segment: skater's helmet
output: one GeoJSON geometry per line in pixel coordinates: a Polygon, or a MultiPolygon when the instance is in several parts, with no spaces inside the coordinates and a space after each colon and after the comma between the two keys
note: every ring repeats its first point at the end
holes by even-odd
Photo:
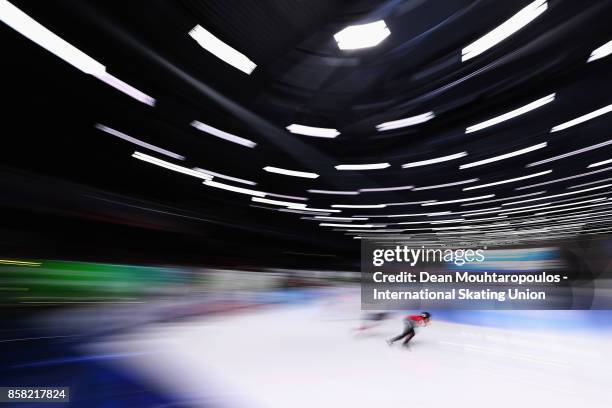
{"type": "Polygon", "coordinates": [[[419,315],[425,319],[430,319],[431,315],[429,312],[423,312],[419,315]]]}

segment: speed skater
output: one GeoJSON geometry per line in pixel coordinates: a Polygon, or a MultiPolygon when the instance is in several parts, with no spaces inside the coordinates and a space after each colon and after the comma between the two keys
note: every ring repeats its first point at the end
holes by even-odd
{"type": "Polygon", "coordinates": [[[396,341],[400,340],[403,338],[405,338],[402,345],[407,346],[409,342],[415,335],[415,328],[418,326],[423,326],[428,324],[430,320],[431,314],[427,312],[423,312],[418,315],[409,315],[404,317],[403,321],[404,325],[404,329],[402,333],[395,337],[386,341],[390,346],[396,341]]]}

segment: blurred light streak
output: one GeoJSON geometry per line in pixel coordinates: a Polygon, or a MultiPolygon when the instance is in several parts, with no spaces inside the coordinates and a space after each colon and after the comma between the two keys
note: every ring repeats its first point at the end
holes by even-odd
{"type": "Polygon", "coordinates": [[[466,61],[477,56],[501,42],[527,25],[547,10],[548,5],[546,0],[536,0],[525,7],[503,23],[477,40],[462,49],[462,54],[461,58],[462,62],[466,61]]]}
{"type": "Polygon", "coordinates": [[[552,173],[552,170],[547,170],[545,171],[536,173],[528,175],[500,181],[488,183],[480,185],[463,188],[463,191],[465,191],[484,188],[497,185],[510,183],[527,179],[535,177],[541,176],[552,173]]]}
{"type": "Polygon", "coordinates": [[[440,157],[431,159],[413,162],[402,164],[402,168],[409,168],[422,166],[453,160],[463,157],[467,156],[468,153],[466,151],[454,154],[440,157]]]}
{"type": "Polygon", "coordinates": [[[337,129],[329,128],[314,127],[296,124],[291,124],[285,128],[291,133],[309,136],[315,137],[326,138],[336,138],[340,133],[337,129]]]}
{"type": "Polygon", "coordinates": [[[495,162],[509,158],[514,157],[547,147],[547,142],[539,144],[522,149],[516,151],[482,160],[462,165],[459,166],[459,169],[464,169],[478,166],[490,163],[495,162]]]}
{"type": "Polygon", "coordinates": [[[478,177],[473,179],[463,180],[463,181],[447,183],[436,185],[417,187],[413,188],[414,191],[417,191],[433,189],[449,187],[458,185],[467,184],[479,181],[478,177]]]}
{"type": "Polygon", "coordinates": [[[201,172],[196,171],[192,169],[181,166],[159,159],[145,154],[137,151],[135,151],[131,156],[135,158],[155,165],[161,167],[177,172],[195,177],[206,180],[212,179],[212,176],[201,172]]]}
{"type": "Polygon", "coordinates": [[[551,133],[563,130],[571,127],[585,122],[611,112],[612,112],[612,104],[610,104],[587,114],[580,116],[576,118],[553,127],[550,131],[551,133]]]}
{"type": "Polygon", "coordinates": [[[0,19],[10,27],[32,41],[76,68],[87,74],[91,75],[120,91],[143,103],[151,106],[155,106],[155,99],[121,80],[108,73],[105,66],[58,36],[43,26],[6,0],[0,0],[0,19]]]}
{"type": "Polygon", "coordinates": [[[185,160],[185,157],[167,150],[148,143],[140,140],[116,130],[108,127],[104,125],[97,123],[94,127],[102,131],[129,142],[140,146],[145,148],[170,157],[179,160],[185,160]]]}
{"type": "Polygon", "coordinates": [[[377,45],[390,35],[390,31],[387,26],[384,20],[380,20],[369,23],[349,26],[333,35],[340,50],[351,50],[372,47],[377,45]]]}
{"type": "Polygon", "coordinates": [[[611,54],[612,52],[612,40],[608,42],[599,47],[592,51],[587,61],[587,63],[603,58],[611,54]]]}
{"type": "Polygon", "coordinates": [[[481,199],[490,198],[495,196],[495,194],[490,194],[486,195],[459,199],[444,201],[439,201],[428,203],[424,203],[420,205],[422,206],[430,206],[448,204],[461,202],[472,201],[481,199]]]}
{"type": "Polygon", "coordinates": [[[604,142],[573,151],[546,159],[527,164],[526,167],[531,167],[543,164],[561,159],[596,149],[598,148],[607,146],[612,144],[612,140],[604,142]]]}
{"type": "Polygon", "coordinates": [[[214,55],[221,60],[247,74],[251,74],[257,65],[246,56],[222,41],[211,33],[198,24],[188,34],[203,48],[214,55]]]}
{"type": "Polygon", "coordinates": [[[430,111],[422,114],[402,119],[386,122],[376,125],[377,131],[384,131],[389,130],[411,126],[427,122],[435,117],[434,111],[430,111]]]}
{"type": "Polygon", "coordinates": [[[598,167],[603,165],[612,163],[612,159],[608,159],[603,161],[593,163],[588,165],[587,168],[589,168],[598,167]]]}
{"type": "Polygon", "coordinates": [[[241,183],[251,185],[257,185],[257,183],[252,181],[247,180],[234,177],[215,172],[205,169],[198,167],[194,167],[193,170],[203,172],[212,176],[224,179],[241,183]]]}
{"type": "Polygon", "coordinates": [[[268,172],[284,175],[298,177],[306,178],[310,178],[314,179],[319,177],[319,175],[315,173],[299,171],[291,170],[270,166],[267,166],[262,169],[268,172]]]}
{"type": "Polygon", "coordinates": [[[204,132],[225,140],[244,146],[251,148],[253,148],[258,144],[250,140],[239,136],[237,136],[232,134],[213,127],[196,120],[194,120],[189,124],[193,127],[204,132]]]}
{"type": "Polygon", "coordinates": [[[258,197],[263,197],[266,195],[264,192],[243,188],[229,185],[211,180],[204,180],[203,184],[208,186],[226,190],[238,193],[245,194],[258,197]]]}
{"type": "Polygon", "coordinates": [[[338,170],[343,171],[349,170],[348,171],[354,170],[356,171],[365,170],[369,170],[384,169],[390,167],[390,163],[371,163],[369,164],[349,164],[337,165],[334,167],[338,170]]]}
{"type": "Polygon", "coordinates": [[[477,124],[470,126],[465,129],[465,134],[470,133],[478,131],[514,118],[536,109],[545,105],[555,100],[555,93],[553,93],[514,110],[477,124]]]}
{"type": "Polygon", "coordinates": [[[566,177],[552,180],[535,184],[515,188],[515,190],[521,190],[540,186],[569,180],[583,177],[602,172],[612,170],[612,167],[608,167],[606,168],[597,170],[589,172],[566,177]]]}
{"type": "Polygon", "coordinates": [[[39,266],[43,263],[40,262],[28,261],[13,260],[7,259],[0,259],[0,264],[10,265],[27,266],[39,266]]]}

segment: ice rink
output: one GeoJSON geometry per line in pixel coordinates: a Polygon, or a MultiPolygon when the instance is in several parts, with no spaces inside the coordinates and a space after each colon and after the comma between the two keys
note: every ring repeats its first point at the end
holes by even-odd
{"type": "Polygon", "coordinates": [[[607,408],[612,406],[612,397],[609,387],[612,359],[609,352],[612,338],[610,334],[571,331],[510,330],[457,324],[433,320],[431,326],[419,329],[408,350],[397,343],[390,348],[384,340],[402,331],[401,314],[368,331],[356,334],[360,313],[357,298],[341,298],[298,305],[272,306],[249,312],[216,318],[198,318],[186,322],[149,325],[91,347],[97,352],[122,353],[121,368],[182,400],[186,398],[200,406],[301,408],[312,407],[348,407],[355,408],[388,407],[432,408],[449,407],[572,407],[607,408]]]}

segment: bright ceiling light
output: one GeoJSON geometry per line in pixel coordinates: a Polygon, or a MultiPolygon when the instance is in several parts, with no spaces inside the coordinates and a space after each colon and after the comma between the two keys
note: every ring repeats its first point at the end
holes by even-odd
{"type": "Polygon", "coordinates": [[[208,174],[197,171],[162,160],[137,151],[132,154],[132,157],[167,169],[177,172],[195,177],[206,180],[212,179],[212,177],[208,174]]]}
{"type": "Polygon", "coordinates": [[[291,208],[299,209],[303,209],[306,205],[307,204],[298,203],[283,201],[268,199],[255,196],[251,198],[252,201],[257,202],[274,205],[290,207],[291,208]]]}
{"type": "Polygon", "coordinates": [[[349,26],[340,31],[333,36],[341,50],[348,50],[372,47],[377,45],[390,35],[390,31],[386,25],[385,20],[379,20],[374,22],[365,24],[349,26]]]}
{"type": "Polygon", "coordinates": [[[394,191],[409,190],[415,187],[411,185],[407,185],[409,186],[386,187],[382,188],[375,188],[359,189],[359,192],[377,192],[394,191]]]}
{"type": "Polygon", "coordinates": [[[547,147],[547,142],[546,142],[535,145],[505,154],[474,162],[465,164],[459,166],[459,169],[464,169],[478,166],[498,161],[517,156],[531,152],[537,150],[547,147]]]}
{"type": "Polygon", "coordinates": [[[6,0],[0,0],[0,20],[27,38],[83,72],[93,76],[120,91],[141,102],[151,106],[155,105],[155,99],[108,73],[104,65],[83,52],[61,38],[43,26],[6,0]]]}
{"type": "Polygon", "coordinates": [[[612,163],[612,159],[608,159],[603,161],[593,163],[587,166],[588,168],[597,167],[608,164],[612,163]]]}
{"type": "Polygon", "coordinates": [[[517,204],[522,203],[548,199],[565,196],[570,195],[580,194],[581,193],[600,189],[605,188],[612,186],[612,184],[608,184],[600,186],[569,192],[535,198],[523,200],[507,203],[503,203],[502,206],[508,206],[517,204]]]}
{"type": "Polygon", "coordinates": [[[246,56],[222,41],[211,33],[199,25],[196,25],[188,34],[202,47],[214,55],[228,64],[233,66],[246,74],[251,74],[257,65],[246,56]]]}
{"type": "Polygon", "coordinates": [[[167,156],[179,160],[185,160],[185,157],[167,150],[148,143],[135,138],[101,124],[96,124],[95,128],[112,135],[121,139],[145,148],[167,156]]]}
{"type": "Polygon", "coordinates": [[[319,177],[319,175],[315,173],[298,171],[285,169],[271,166],[267,166],[262,169],[268,172],[284,175],[297,177],[310,178],[314,179],[319,177]]]}
{"type": "Polygon", "coordinates": [[[369,228],[376,227],[375,225],[371,224],[344,224],[326,223],[322,223],[318,224],[321,226],[338,227],[345,227],[349,226],[355,228],[369,228]]]}
{"type": "Polygon", "coordinates": [[[435,117],[434,111],[430,111],[422,114],[393,121],[386,122],[376,125],[377,131],[384,131],[389,130],[411,126],[423,123],[429,121],[435,117]]]}
{"type": "Polygon", "coordinates": [[[308,201],[309,199],[305,197],[294,196],[278,194],[275,193],[265,192],[266,196],[269,196],[281,198],[296,200],[304,201],[308,201]]]}
{"type": "Polygon", "coordinates": [[[612,104],[606,106],[589,113],[581,116],[569,121],[553,127],[550,131],[551,133],[554,132],[566,129],[573,126],[577,125],[607,113],[612,112],[612,104]]]}
{"type": "Polygon", "coordinates": [[[357,195],[360,193],[357,191],[344,191],[328,190],[324,190],[310,189],[306,192],[318,194],[339,195],[357,195]]]}
{"type": "MultiPolygon", "coordinates": [[[[366,217],[344,217],[324,216],[316,216],[313,218],[318,219],[330,220],[339,221],[350,221],[359,220],[359,221],[363,220],[364,221],[369,219],[366,217]]],[[[349,225],[351,224],[346,224],[349,225]]]]}
{"type": "Polygon", "coordinates": [[[515,190],[521,190],[540,186],[559,182],[583,177],[598,173],[607,171],[612,170],[612,167],[608,167],[606,168],[592,171],[571,176],[561,178],[535,184],[515,188],[515,190]]]}
{"type": "Polygon", "coordinates": [[[547,10],[548,5],[546,0],[536,0],[525,7],[503,23],[482,37],[462,49],[462,62],[466,61],[479,55],[507,38],[521,29],[547,10]]]}
{"type": "Polygon", "coordinates": [[[339,165],[335,166],[336,169],[341,171],[346,170],[367,170],[382,169],[390,167],[390,163],[373,163],[371,164],[349,164],[339,165]]]}
{"type": "Polygon", "coordinates": [[[256,185],[257,183],[255,182],[226,175],[208,170],[203,168],[195,167],[194,170],[203,172],[212,175],[212,176],[224,179],[241,183],[251,185],[256,185]]]}
{"type": "Polygon", "coordinates": [[[296,124],[291,124],[285,128],[290,132],[295,134],[299,134],[308,136],[324,138],[334,138],[341,134],[338,130],[332,128],[328,128],[314,127],[296,124]]]}
{"type": "Polygon", "coordinates": [[[477,124],[467,127],[465,131],[466,134],[478,131],[503,122],[519,116],[545,105],[555,100],[555,93],[553,93],[514,110],[477,124]]]}
{"type": "Polygon", "coordinates": [[[421,204],[421,206],[430,206],[448,204],[461,202],[472,201],[482,199],[490,198],[495,196],[495,194],[488,194],[490,195],[486,195],[480,196],[461,199],[460,199],[445,201],[439,201],[428,203],[421,204]]]}
{"type": "Polygon", "coordinates": [[[442,184],[436,185],[426,186],[420,187],[416,187],[412,190],[417,191],[435,189],[449,187],[453,186],[466,184],[479,181],[479,179],[477,178],[472,178],[474,179],[470,179],[461,181],[442,184]]]}
{"type": "Polygon", "coordinates": [[[249,189],[233,186],[218,182],[211,180],[206,180],[202,183],[208,186],[226,190],[238,193],[245,194],[257,197],[264,197],[265,193],[263,192],[249,189]]]}
{"type": "Polygon", "coordinates": [[[195,128],[202,131],[225,140],[248,147],[253,148],[258,144],[246,138],[240,137],[205,124],[196,120],[193,120],[190,125],[195,128]]]}
{"type": "Polygon", "coordinates": [[[528,164],[526,167],[531,167],[543,164],[579,154],[612,144],[612,140],[604,142],[573,151],[563,154],[546,159],[528,164]]]}
{"type": "Polygon", "coordinates": [[[440,157],[432,159],[414,162],[403,164],[401,168],[409,168],[422,166],[432,164],[453,160],[463,157],[467,156],[467,152],[461,152],[454,154],[440,157]]]}
{"type": "Polygon", "coordinates": [[[586,63],[590,62],[603,58],[611,54],[612,54],[612,41],[609,41],[596,49],[591,53],[586,63]]]}
{"type": "Polygon", "coordinates": [[[541,172],[532,174],[525,176],[495,182],[474,186],[463,188],[464,191],[479,189],[492,186],[509,183],[518,181],[531,178],[540,176],[552,173],[552,170],[548,170],[541,172]]]}
{"type": "Polygon", "coordinates": [[[335,204],[330,206],[333,208],[384,208],[387,206],[384,204],[362,205],[347,205],[339,204],[335,204]]]}

